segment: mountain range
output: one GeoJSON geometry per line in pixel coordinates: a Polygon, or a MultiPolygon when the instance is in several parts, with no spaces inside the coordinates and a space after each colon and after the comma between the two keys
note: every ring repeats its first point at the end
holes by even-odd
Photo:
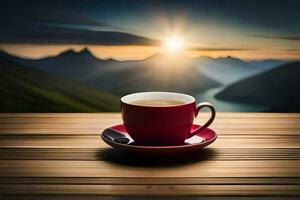
{"type": "Polygon", "coordinates": [[[119,111],[119,99],[115,96],[93,89],[75,81],[71,81],[57,75],[50,74],[33,68],[29,68],[10,60],[0,57],[0,93],[1,99],[0,108],[0,112],[106,112],[119,111]]]}
{"type": "Polygon", "coordinates": [[[94,56],[89,50],[85,48],[81,52],[77,52],[73,50],[68,50],[63,52],[56,56],[51,56],[39,59],[30,59],[22,58],[15,56],[9,54],[4,51],[0,52],[0,56],[4,57],[8,59],[29,67],[35,68],[44,71],[49,72],[60,75],[73,80],[77,80],[84,79],[85,77],[95,73],[100,70],[100,72],[103,68],[102,66],[109,64],[109,63],[118,62],[112,59],[106,60],[99,59],[94,56]]]}
{"type": "Polygon", "coordinates": [[[1,55],[13,61],[28,67],[37,69],[54,74],[60,75],[72,80],[78,81],[99,90],[108,92],[120,96],[133,92],[146,91],[171,91],[182,92],[190,94],[194,94],[210,88],[219,86],[220,83],[204,75],[193,63],[189,62],[187,57],[181,56],[168,57],[162,54],[157,54],[144,60],[138,61],[119,61],[110,59],[104,60],[97,58],[87,49],[83,49],[82,51],[78,52],[71,50],[66,51],[54,57],[49,57],[41,59],[25,59],[9,55],[2,52],[1,55]]]}
{"type": "Polygon", "coordinates": [[[72,80],[79,81],[90,86],[119,96],[133,92],[153,90],[162,90],[183,92],[191,94],[196,94],[211,88],[230,83],[243,79],[281,65],[285,61],[275,60],[253,61],[244,61],[233,57],[215,58],[206,57],[190,58],[183,55],[167,55],[160,53],[151,56],[143,60],[129,61],[121,61],[110,59],[105,60],[95,57],[86,47],[78,52],[71,50],[67,50],[56,56],[39,59],[25,59],[10,55],[4,52],[0,52],[0,56],[4,57],[15,62],[44,71],[60,75],[72,80]]]}
{"type": "Polygon", "coordinates": [[[277,60],[273,60],[251,61],[246,61],[236,58],[229,56],[228,57],[214,58],[206,57],[202,56],[194,59],[195,65],[197,65],[202,72],[207,76],[225,85],[238,81],[243,79],[263,72],[281,65],[286,61],[277,60]]]}
{"type": "MultiPolygon", "coordinates": [[[[157,53],[143,60],[125,61],[120,61],[112,59],[99,59],[86,48],[80,51],[67,50],[57,55],[38,59],[29,59],[18,57],[0,50],[1,83],[0,94],[4,97],[1,109],[13,112],[83,112],[106,111],[119,111],[119,97],[129,93],[144,91],[169,91],[180,92],[195,95],[214,88],[226,87],[225,89],[215,96],[220,99],[265,105],[272,100],[267,97],[273,97],[269,92],[273,94],[266,81],[280,79],[282,73],[273,73],[262,78],[254,78],[270,73],[274,70],[282,69],[286,62],[279,60],[247,61],[232,57],[213,58],[205,57],[190,58],[181,54],[168,54],[157,53]],[[6,88],[12,88],[9,92],[6,88]]],[[[273,104],[271,109],[280,110],[288,104],[281,105],[273,104]]],[[[289,81],[281,82],[283,88],[287,84],[286,88],[290,87],[289,81]]],[[[291,68],[289,73],[297,73],[291,68]]],[[[291,101],[288,96],[285,100],[291,101]]]]}
{"type": "Polygon", "coordinates": [[[252,77],[248,78],[230,85],[225,89],[216,95],[216,98],[223,100],[239,102],[248,103],[269,107],[269,111],[276,112],[300,112],[300,85],[299,81],[300,67],[300,62],[293,62],[281,66],[252,77]]]}

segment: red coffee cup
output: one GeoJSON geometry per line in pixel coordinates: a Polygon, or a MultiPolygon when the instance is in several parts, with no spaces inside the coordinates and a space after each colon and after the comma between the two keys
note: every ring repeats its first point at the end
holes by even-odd
{"type": "Polygon", "coordinates": [[[177,145],[184,144],[185,140],[197,134],[201,131],[209,126],[213,122],[216,113],[214,107],[208,102],[199,103],[196,107],[195,100],[192,96],[184,94],[168,92],[142,92],[127,95],[121,98],[121,106],[123,123],[127,131],[136,143],[142,145],[177,145]],[[197,116],[200,110],[206,106],[211,111],[211,115],[208,121],[202,126],[191,132],[191,128],[194,120],[197,116]],[[134,101],[149,100],[155,100],[153,99],[168,100],[174,100],[182,102],[182,104],[176,105],[159,106],[137,105],[130,103],[134,101]]]}

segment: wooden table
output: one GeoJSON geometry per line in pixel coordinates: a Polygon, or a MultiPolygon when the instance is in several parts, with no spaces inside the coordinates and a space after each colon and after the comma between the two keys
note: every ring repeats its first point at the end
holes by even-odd
{"type": "MultiPolygon", "coordinates": [[[[259,199],[293,199],[300,199],[300,114],[233,113],[219,113],[212,127],[218,134],[217,141],[202,151],[191,155],[161,158],[143,158],[139,156],[129,155],[113,149],[100,140],[99,134],[105,128],[121,122],[120,113],[113,114],[0,114],[0,199],[45,199],[44,194],[49,199],[116,199],[113,197],[123,197],[127,199],[133,199],[148,195],[159,197],[163,199],[178,199],[171,196],[179,196],[185,199],[208,199],[230,199],[234,196],[245,197],[242,199],[253,199],[254,196],[259,199]]],[[[207,113],[203,113],[197,123],[207,118],[207,113]]]]}

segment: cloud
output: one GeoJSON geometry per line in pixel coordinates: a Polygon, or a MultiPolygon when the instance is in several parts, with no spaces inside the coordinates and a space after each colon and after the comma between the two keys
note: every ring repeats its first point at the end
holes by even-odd
{"type": "Polygon", "coordinates": [[[50,10],[41,10],[39,11],[35,11],[35,12],[31,14],[26,13],[28,14],[22,19],[18,18],[14,19],[22,23],[23,22],[28,22],[37,23],[43,24],[41,23],[49,24],[53,23],[54,24],[59,24],[80,25],[96,26],[103,27],[110,27],[111,25],[107,23],[86,17],[84,15],[68,11],[50,10]]]}
{"type": "MultiPolygon", "coordinates": [[[[59,10],[44,10],[34,10],[31,12],[26,12],[21,17],[17,15],[6,15],[0,18],[0,43],[23,44],[79,44],[102,45],[156,45],[160,43],[160,41],[149,38],[129,33],[130,30],[120,27],[115,26],[97,19],[91,19],[81,13],[74,13],[74,11],[66,10],[63,11],[59,10]]],[[[0,16],[5,14],[3,12],[0,16]]]]}
{"type": "Polygon", "coordinates": [[[287,40],[296,41],[300,41],[300,36],[277,36],[279,35],[275,36],[261,35],[253,35],[251,36],[262,38],[268,39],[272,39],[287,40]]]}
{"type": "Polygon", "coordinates": [[[63,12],[55,10],[50,10],[52,11],[43,11],[43,14],[37,13],[35,15],[40,17],[36,18],[30,16],[25,20],[22,22],[28,22],[34,24],[40,25],[57,26],[62,26],[60,27],[66,26],[70,27],[74,26],[74,27],[78,26],[85,27],[91,27],[95,29],[101,29],[101,28],[113,30],[129,30],[127,29],[116,26],[110,24],[99,20],[90,18],[80,14],[68,11],[63,12]]]}
{"type": "Polygon", "coordinates": [[[246,51],[253,50],[255,49],[243,48],[231,48],[219,47],[215,48],[203,47],[195,47],[191,48],[188,48],[188,50],[197,51],[246,51]]]}
{"type": "Polygon", "coordinates": [[[29,23],[21,24],[17,26],[13,26],[1,29],[0,30],[0,43],[27,44],[79,44],[102,45],[147,45],[145,46],[159,45],[161,42],[157,40],[128,33],[124,32],[114,31],[100,31],[83,29],[77,28],[55,27],[29,23]]]}

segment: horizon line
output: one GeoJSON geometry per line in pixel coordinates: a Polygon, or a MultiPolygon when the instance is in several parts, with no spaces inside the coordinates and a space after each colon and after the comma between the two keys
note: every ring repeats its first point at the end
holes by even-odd
{"type": "MultiPolygon", "coordinates": [[[[120,62],[133,61],[142,61],[152,57],[153,56],[161,54],[168,54],[166,53],[160,52],[156,52],[152,54],[141,59],[120,59],[112,57],[103,57],[95,55],[91,49],[87,46],[82,47],[79,51],[71,47],[63,50],[53,55],[47,55],[35,58],[34,57],[26,56],[22,56],[6,50],[0,46],[0,53],[1,51],[11,56],[16,57],[23,59],[34,60],[38,60],[52,57],[56,57],[64,53],[64,52],[68,52],[71,51],[78,54],[83,51],[88,50],[88,52],[92,54],[93,57],[100,60],[115,60],[120,62]]],[[[206,55],[192,56],[187,55],[184,53],[181,54],[184,55],[189,58],[193,59],[202,58],[218,59],[231,58],[238,59],[246,62],[257,61],[275,60],[284,61],[296,61],[300,60],[300,59],[286,58],[288,59],[276,58],[268,58],[256,59],[250,58],[248,59],[242,58],[238,56],[234,56],[229,54],[224,56],[217,56],[215,57],[206,55]]],[[[189,51],[187,50],[189,49],[185,50],[183,51],[189,51]]]]}

